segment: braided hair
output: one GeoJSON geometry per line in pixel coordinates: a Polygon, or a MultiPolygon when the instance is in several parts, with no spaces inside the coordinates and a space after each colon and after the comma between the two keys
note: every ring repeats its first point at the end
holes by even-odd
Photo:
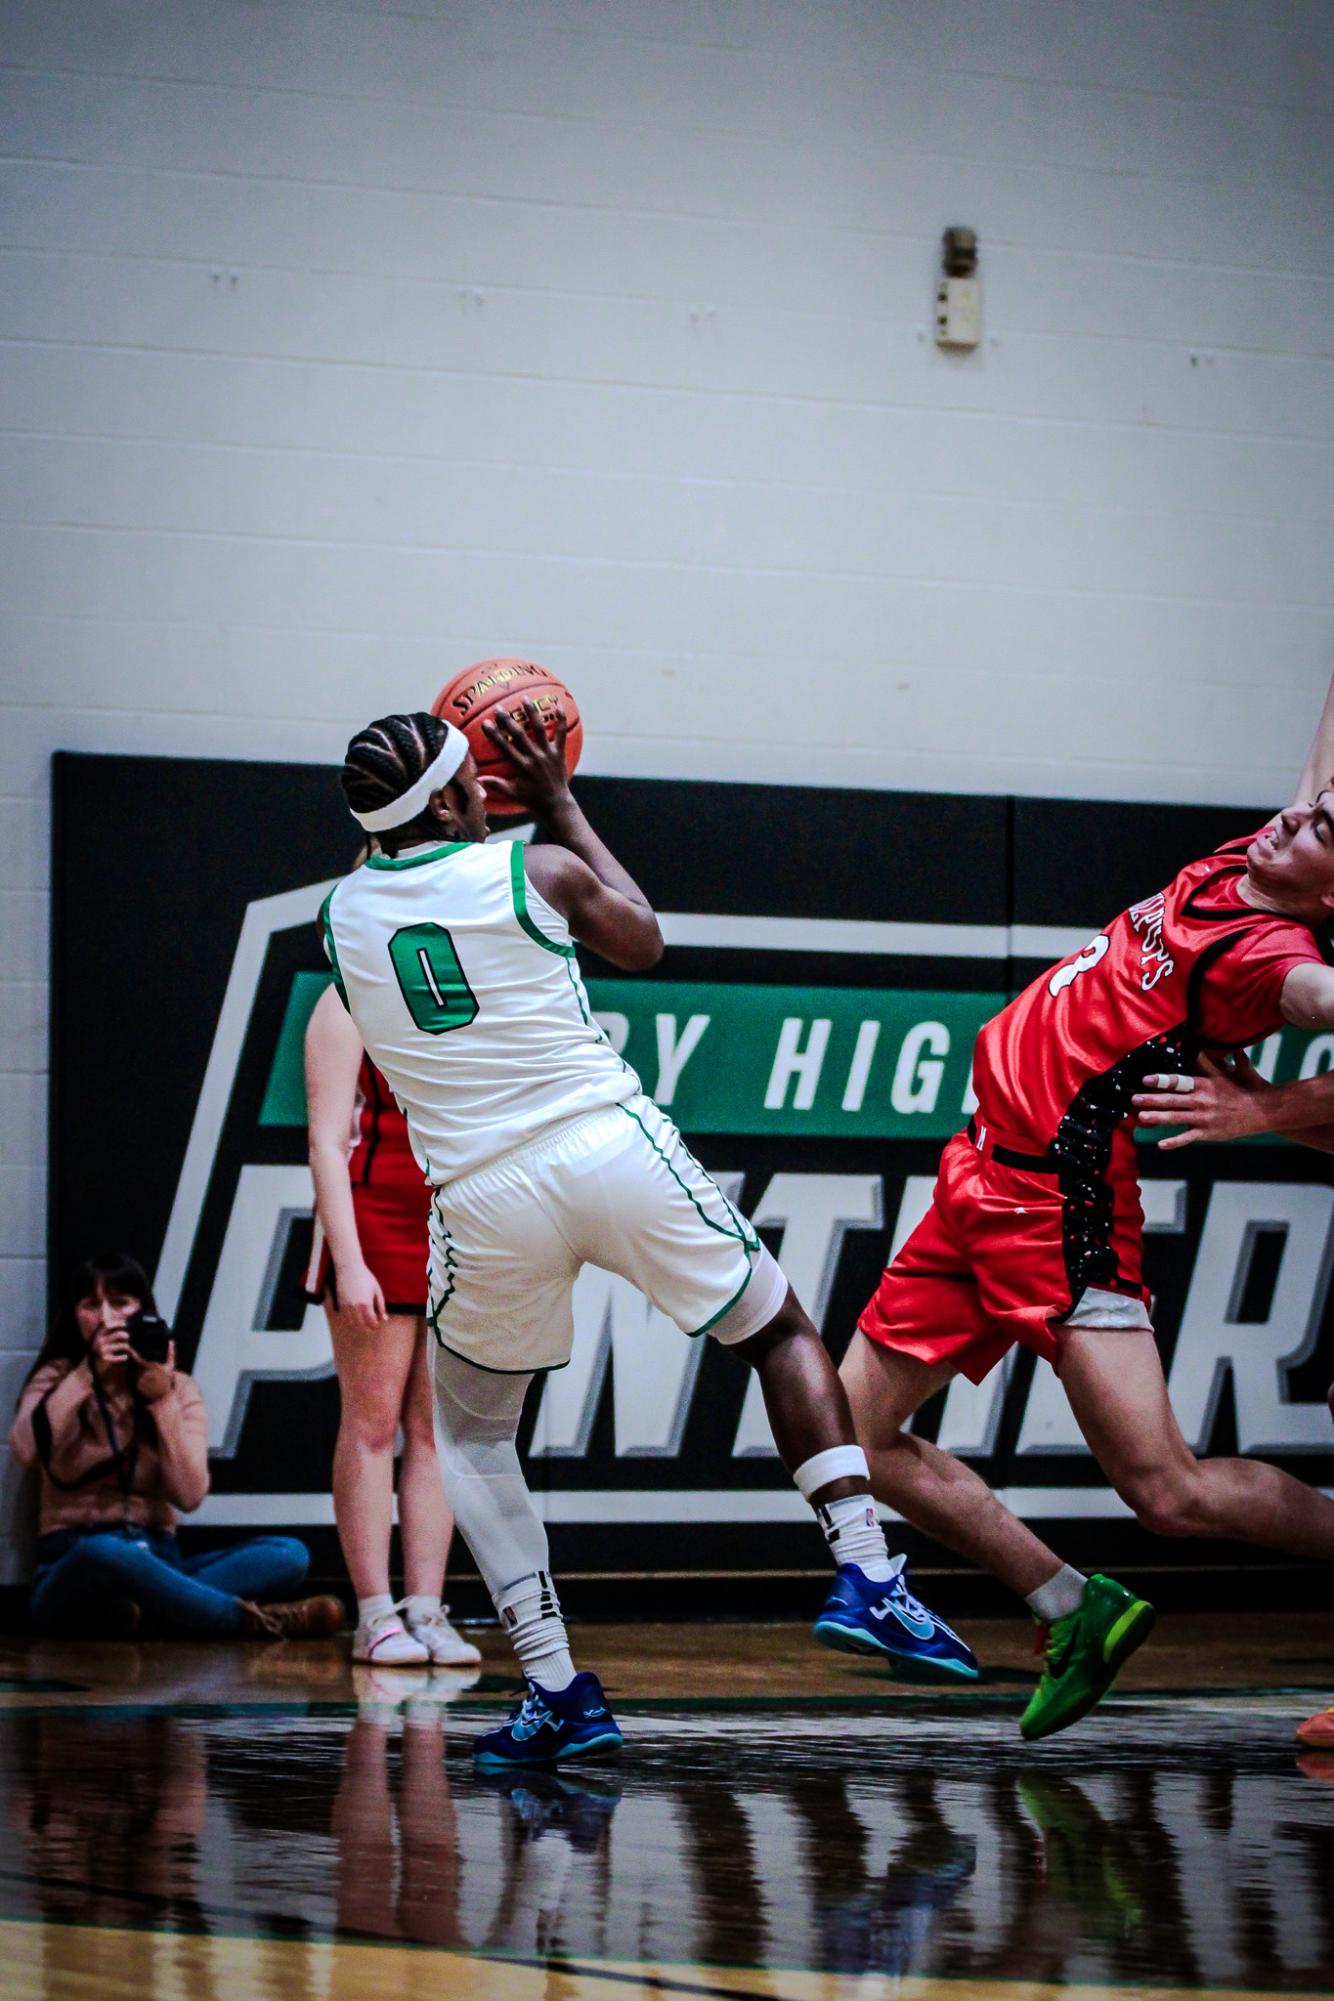
{"type": "MultiPolygon", "coordinates": [[[[415,784],[443,749],[446,733],[446,723],[428,712],[394,713],[370,724],[349,741],[340,778],[347,806],[354,812],[373,812],[390,804],[415,784]]],[[[395,841],[401,841],[409,826],[392,829],[395,841]]]]}

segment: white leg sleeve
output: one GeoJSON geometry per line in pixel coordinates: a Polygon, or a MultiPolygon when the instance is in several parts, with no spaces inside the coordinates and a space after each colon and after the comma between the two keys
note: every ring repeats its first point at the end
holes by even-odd
{"type": "Polygon", "coordinates": [[[515,1443],[525,1395],[533,1376],[493,1373],[465,1362],[433,1342],[433,1365],[436,1443],[443,1484],[459,1530],[468,1545],[497,1609],[509,1586],[549,1567],[548,1539],[523,1476],[515,1443]]]}

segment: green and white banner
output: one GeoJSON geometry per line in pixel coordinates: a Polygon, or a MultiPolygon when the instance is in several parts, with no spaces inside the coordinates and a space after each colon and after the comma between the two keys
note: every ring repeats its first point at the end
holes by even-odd
{"type": "MultiPolygon", "coordinates": [[[[977,1032],[1010,998],[1005,989],[967,991],[787,985],[594,978],[587,985],[595,1015],[615,1048],[635,1069],[648,1092],[690,1133],[898,1139],[948,1138],[976,1108],[971,1083],[972,1051],[977,1032]]],[[[320,973],[296,974],[259,1117],[267,1125],[305,1125],[300,1043],[311,1008],[328,978],[320,973]]],[[[1265,1075],[1276,1082],[1315,1075],[1334,1065],[1334,1036],[1287,1028],[1250,1051],[1265,1075]]]]}

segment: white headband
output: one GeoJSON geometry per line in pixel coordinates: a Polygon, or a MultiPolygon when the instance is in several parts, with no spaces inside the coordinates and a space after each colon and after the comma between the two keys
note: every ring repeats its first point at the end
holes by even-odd
{"type": "Polygon", "coordinates": [[[469,751],[467,737],[452,724],[445,722],[446,737],[440,752],[419,779],[406,791],[385,806],[366,812],[349,808],[353,817],[366,832],[377,833],[408,824],[426,808],[432,794],[455,776],[469,751]]]}

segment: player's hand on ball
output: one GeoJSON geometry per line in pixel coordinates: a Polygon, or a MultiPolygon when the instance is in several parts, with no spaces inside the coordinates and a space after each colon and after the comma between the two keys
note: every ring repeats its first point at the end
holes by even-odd
{"type": "Polygon", "coordinates": [[[336,1272],[338,1307],[344,1312],[356,1333],[373,1333],[388,1319],[382,1288],[365,1264],[336,1272]]]}
{"type": "Polygon", "coordinates": [[[1208,1055],[1201,1056],[1198,1076],[1152,1075],[1144,1079],[1145,1089],[1132,1098],[1140,1126],[1181,1125],[1184,1129],[1157,1142],[1164,1151],[1179,1148],[1200,1140],[1219,1143],[1259,1133],[1266,1129],[1262,1100],[1271,1087],[1244,1055],[1237,1053],[1228,1067],[1208,1055]]]}
{"type": "Polygon", "coordinates": [[[523,723],[516,723],[513,713],[501,710],[486,718],[482,727],[508,760],[512,772],[508,778],[486,777],[484,781],[489,796],[512,801],[542,820],[570,796],[565,754],[568,725],[563,707],[558,703],[554,709],[555,735],[549,738],[537,703],[529,697],[522,703],[523,723]]]}

